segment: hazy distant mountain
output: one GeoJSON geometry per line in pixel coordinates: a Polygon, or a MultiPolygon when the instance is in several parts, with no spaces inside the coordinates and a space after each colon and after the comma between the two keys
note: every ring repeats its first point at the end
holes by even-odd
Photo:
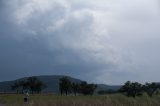
{"type": "MultiPolygon", "coordinates": [[[[59,75],[45,75],[43,76],[34,76],[36,77],[40,80],[47,85],[47,88],[44,89],[43,92],[51,92],[58,93],[59,91],[59,79],[65,76],[59,75]]],[[[13,85],[15,81],[19,81],[27,79],[29,77],[25,77],[25,78],[18,79],[13,81],[8,81],[0,82],[0,92],[12,92],[11,87],[11,85],[13,85]]],[[[96,91],[103,90],[111,89],[112,90],[117,90],[122,86],[113,86],[102,84],[97,84],[98,86],[96,90],[96,91]]],[[[82,82],[82,80],[74,78],[67,76],[72,82],[78,83],[82,82]]]]}

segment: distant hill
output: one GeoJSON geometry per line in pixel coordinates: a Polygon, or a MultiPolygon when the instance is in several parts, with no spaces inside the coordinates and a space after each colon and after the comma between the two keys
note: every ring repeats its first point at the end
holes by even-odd
{"type": "Polygon", "coordinates": [[[105,90],[111,90],[116,91],[120,89],[121,87],[121,85],[108,85],[102,84],[98,84],[98,86],[96,90],[96,91],[105,90]]]}
{"type": "MultiPolygon", "coordinates": [[[[36,77],[40,80],[47,85],[47,88],[44,89],[43,92],[51,92],[58,93],[59,91],[59,79],[65,76],[59,75],[45,75],[43,76],[34,76],[36,77]]],[[[0,82],[0,92],[13,92],[11,89],[11,85],[13,85],[15,81],[19,81],[27,79],[29,77],[24,77],[26,78],[16,79],[18,80],[8,81],[0,82]]],[[[106,90],[110,89],[113,90],[117,90],[122,86],[113,86],[102,84],[97,84],[98,86],[96,90],[97,91],[102,90],[106,90]]],[[[72,82],[78,83],[82,82],[82,80],[67,76],[70,80],[72,82]]]]}

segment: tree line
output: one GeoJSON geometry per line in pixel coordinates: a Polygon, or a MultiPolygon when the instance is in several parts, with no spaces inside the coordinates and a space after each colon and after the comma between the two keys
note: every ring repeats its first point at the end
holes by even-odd
{"type": "Polygon", "coordinates": [[[17,93],[23,93],[25,91],[31,92],[32,94],[35,93],[40,93],[42,90],[43,89],[47,87],[45,84],[36,77],[30,77],[24,80],[19,81],[15,81],[15,82],[11,87],[11,89],[15,91],[15,89],[17,93]]]}
{"type": "Polygon", "coordinates": [[[93,95],[94,92],[97,87],[97,85],[95,84],[88,84],[87,82],[83,81],[79,83],[71,82],[68,77],[64,77],[60,79],[59,86],[59,90],[62,96],[63,94],[67,95],[70,94],[74,94],[76,97],[77,94],[82,95],[80,94],[85,95],[93,95]]]}
{"type": "MultiPolygon", "coordinates": [[[[151,98],[154,94],[158,94],[160,91],[160,83],[151,83],[141,84],[137,82],[134,82],[128,81],[118,90],[113,90],[111,89],[107,90],[103,90],[96,92],[99,94],[106,94],[121,93],[129,97],[134,97],[143,95],[145,93],[149,95],[151,98]]],[[[97,87],[97,85],[95,84],[90,84],[84,81],[77,82],[73,81],[70,80],[69,77],[63,77],[59,79],[59,93],[62,95],[74,94],[75,96],[78,95],[92,95],[94,94],[97,87]]],[[[25,91],[31,92],[32,94],[35,93],[39,93],[48,86],[45,84],[36,77],[29,77],[29,78],[19,81],[15,81],[15,83],[10,88],[18,93],[23,93],[25,91]]]]}
{"type": "Polygon", "coordinates": [[[151,98],[153,95],[154,94],[158,94],[160,89],[160,84],[158,83],[151,83],[141,84],[137,82],[132,82],[128,81],[119,89],[119,93],[120,92],[129,97],[133,97],[140,96],[144,93],[147,93],[151,98]]]}
{"type": "MultiPolygon", "coordinates": [[[[94,92],[97,86],[98,85],[92,84],[88,84],[88,83],[84,81],[80,83],[75,83],[70,81],[68,77],[63,77],[59,79],[59,91],[61,95],[66,94],[64,95],[72,94],[76,95],[79,94],[88,95],[92,95],[94,92]]],[[[32,94],[35,93],[39,93],[48,86],[45,85],[47,84],[45,84],[36,77],[30,77],[24,80],[19,81],[15,81],[15,82],[11,87],[11,89],[17,92],[18,93],[23,93],[25,91],[31,92],[32,94]]]]}

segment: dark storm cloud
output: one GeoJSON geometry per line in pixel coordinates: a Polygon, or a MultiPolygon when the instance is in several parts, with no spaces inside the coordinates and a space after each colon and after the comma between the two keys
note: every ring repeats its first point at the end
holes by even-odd
{"type": "Polygon", "coordinates": [[[13,79],[17,77],[33,75],[50,74],[64,74],[76,76],[80,77],[85,73],[89,74],[91,70],[92,71],[96,71],[100,66],[93,62],[92,64],[88,63],[85,62],[77,52],[69,48],[64,47],[68,42],[69,44],[70,39],[77,39],[78,41],[81,31],[87,28],[87,23],[90,23],[88,19],[86,20],[85,24],[78,22],[74,19],[71,19],[63,26],[62,31],[58,30],[53,33],[54,32],[43,32],[44,27],[46,27],[50,22],[50,20],[47,21],[47,18],[53,18],[46,15],[50,13],[45,13],[44,17],[42,18],[46,19],[42,22],[40,18],[36,20],[32,17],[27,24],[28,25],[22,26],[17,26],[14,21],[13,23],[11,17],[8,17],[8,14],[10,14],[10,11],[6,10],[6,11],[1,13],[1,18],[2,20],[0,21],[1,25],[0,24],[1,29],[0,34],[0,51],[1,49],[0,55],[1,61],[0,59],[1,68],[0,66],[1,73],[1,77],[0,75],[1,80],[6,80],[13,79]],[[29,32],[33,30],[33,31],[37,31],[35,36],[39,36],[37,37],[33,37],[35,33],[29,32]],[[38,26],[38,22],[43,25],[42,26],[38,26]],[[49,42],[51,42],[51,48],[48,43],[49,42]],[[65,35],[66,38],[62,39],[65,35]],[[74,28],[79,28],[74,30],[73,31],[74,28]],[[51,38],[51,41],[47,39],[51,38]],[[27,28],[25,29],[23,31],[23,28],[27,28]],[[76,37],[74,38],[71,37],[76,37]],[[53,45],[53,50],[52,48],[53,45]]]}
{"type": "Polygon", "coordinates": [[[159,32],[158,28],[159,18],[159,11],[155,5],[157,1],[141,0],[143,1],[134,0],[128,1],[122,0],[118,1],[114,0],[108,0],[96,1],[90,0],[84,1],[50,0],[11,0],[1,0],[0,3],[0,80],[8,80],[20,77],[32,75],[55,74],[65,74],[80,78],[84,80],[90,81],[119,84],[124,82],[127,80],[134,80],[143,82],[147,81],[146,78],[149,78],[153,81],[157,81],[158,77],[152,77],[150,69],[155,69],[154,73],[158,73],[159,66],[155,64],[159,63],[158,48],[154,47],[159,44],[159,32]],[[153,64],[149,64],[150,59],[152,62],[157,61],[153,64]],[[145,72],[150,74],[142,75],[145,72]],[[155,52],[151,52],[150,48],[155,52]]]}

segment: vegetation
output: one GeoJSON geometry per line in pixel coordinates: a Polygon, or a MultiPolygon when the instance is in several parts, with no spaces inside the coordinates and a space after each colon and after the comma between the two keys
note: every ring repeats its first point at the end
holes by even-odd
{"type": "Polygon", "coordinates": [[[25,91],[29,91],[33,94],[34,93],[40,93],[42,89],[46,88],[46,85],[41,81],[35,77],[29,77],[27,80],[23,80],[18,82],[16,81],[11,87],[12,90],[16,90],[18,94],[19,93],[23,93],[25,91]]]}
{"type": "Polygon", "coordinates": [[[157,94],[159,93],[160,88],[160,84],[152,83],[146,83],[143,87],[144,91],[151,97],[152,97],[154,93],[157,94]]]}
{"type": "Polygon", "coordinates": [[[74,93],[75,97],[79,91],[80,85],[77,83],[72,83],[71,88],[72,86],[72,92],[74,93]]]}
{"type": "Polygon", "coordinates": [[[78,94],[89,95],[93,95],[94,92],[97,86],[98,85],[92,84],[88,84],[88,83],[84,81],[80,83],[74,83],[73,81],[73,83],[66,77],[64,77],[60,79],[59,88],[59,89],[61,93],[61,96],[65,91],[66,96],[68,93],[74,93],[75,96],[78,92],[78,94]]]}
{"type": "Polygon", "coordinates": [[[87,84],[87,82],[81,82],[81,84],[79,86],[79,93],[82,93],[84,95],[93,95],[94,92],[97,86],[98,85],[92,84],[87,84]]]}
{"type": "MultiPolygon", "coordinates": [[[[48,92],[52,93],[52,92],[56,93],[60,93],[59,88],[59,81],[60,83],[59,78],[60,80],[63,76],[64,78],[64,75],[43,75],[39,76],[33,76],[35,77],[41,81],[47,86],[46,88],[42,89],[41,93],[46,93],[44,92],[50,93],[48,92]]],[[[19,82],[25,80],[25,82],[28,78],[28,77],[26,78],[22,78],[12,81],[8,81],[0,82],[0,92],[3,93],[10,93],[14,92],[15,94],[16,90],[12,90],[11,88],[12,84],[13,86],[15,82],[19,82]]],[[[117,90],[122,86],[116,86],[101,84],[97,84],[96,92],[100,90],[106,90],[110,89],[117,90]]],[[[68,77],[71,82],[76,84],[78,83],[79,85],[82,81],[82,80],[71,77],[68,77]]],[[[21,89],[19,89],[19,92],[21,92],[21,89]]],[[[78,96],[78,93],[77,94],[78,96]]]]}
{"type": "MultiPolygon", "coordinates": [[[[97,92],[97,93],[101,95],[108,94],[121,93],[127,96],[128,97],[133,97],[140,96],[145,93],[149,95],[148,96],[152,97],[154,93],[155,94],[158,94],[160,90],[160,84],[158,83],[148,83],[144,84],[144,85],[137,82],[132,82],[128,81],[117,91],[115,91],[111,89],[101,90],[97,92]]],[[[88,83],[84,81],[77,83],[70,81],[71,80],[67,77],[63,77],[59,79],[59,90],[62,96],[64,94],[66,95],[70,94],[70,95],[74,94],[76,97],[77,93],[79,95],[93,95],[95,92],[95,88],[96,90],[97,85],[93,84],[88,84],[88,83]]],[[[41,81],[37,78],[35,77],[30,77],[25,80],[17,81],[11,86],[12,90],[16,91],[18,93],[23,93],[23,91],[28,90],[33,94],[34,93],[40,93],[45,87],[46,89],[46,85],[41,81]]]]}
{"type": "MultiPolygon", "coordinates": [[[[93,84],[88,84],[88,83],[84,81],[77,83],[70,81],[68,77],[64,77],[60,78],[59,83],[59,90],[62,96],[50,94],[39,94],[43,88],[44,89],[46,87],[44,83],[43,83],[35,77],[30,77],[25,80],[20,81],[16,82],[12,85],[12,89],[16,91],[19,93],[23,92],[25,90],[29,90],[32,94],[31,96],[30,94],[29,105],[32,106],[160,106],[160,94],[159,96],[160,84],[158,83],[151,83],[141,84],[137,82],[133,82],[127,81],[118,91],[110,90],[104,90],[98,91],[98,94],[95,93],[95,88],[96,90],[97,85],[93,84]],[[100,95],[103,94],[103,96],[100,95]]],[[[0,105],[4,104],[4,106],[22,106],[26,105],[23,101],[23,95],[19,94],[0,94],[0,105]]]]}
{"type": "Polygon", "coordinates": [[[142,95],[142,89],[143,91],[142,86],[142,85],[137,82],[132,83],[129,81],[127,81],[123,87],[122,85],[122,89],[121,87],[120,92],[124,92],[126,96],[130,97],[134,97],[142,95]]]}
{"type": "MultiPolygon", "coordinates": [[[[29,103],[30,105],[28,106],[160,106],[160,95],[153,95],[153,97],[151,98],[147,95],[142,95],[141,97],[129,98],[126,96],[119,94],[115,94],[100,96],[92,95],[94,96],[61,96],[50,94],[32,94],[34,95],[30,95],[29,103]]],[[[23,95],[19,94],[13,95],[15,94],[10,95],[4,94],[6,95],[0,95],[0,103],[3,104],[7,104],[3,106],[25,106],[23,100],[23,95]]]]}
{"type": "Polygon", "coordinates": [[[111,89],[107,89],[109,90],[101,90],[97,92],[99,95],[113,94],[114,94],[119,92],[111,89]]]}
{"type": "Polygon", "coordinates": [[[160,89],[160,84],[156,83],[158,84],[154,83],[147,83],[144,85],[141,84],[137,82],[133,82],[127,81],[121,88],[119,91],[126,95],[126,96],[131,97],[141,96],[142,94],[146,92],[151,98],[155,92],[156,93],[158,94],[158,90],[160,89]]]}
{"type": "Polygon", "coordinates": [[[66,95],[70,92],[71,88],[71,81],[66,77],[64,77],[60,79],[59,88],[59,89],[61,93],[61,95],[62,95],[64,91],[66,95]]]}

